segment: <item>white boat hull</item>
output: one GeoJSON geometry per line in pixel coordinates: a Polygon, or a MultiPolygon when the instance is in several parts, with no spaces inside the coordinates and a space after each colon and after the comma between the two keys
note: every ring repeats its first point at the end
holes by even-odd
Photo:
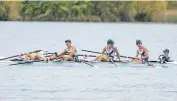
{"type": "MultiPolygon", "coordinates": [[[[99,62],[91,61],[85,63],[82,62],[66,61],[50,61],[48,62],[38,62],[23,64],[18,64],[20,65],[24,65],[29,66],[27,65],[42,66],[50,66],[65,67],[89,67],[87,66],[92,67],[92,66],[95,67],[114,67],[118,66],[116,67],[177,67],[177,62],[169,62],[164,64],[154,63],[149,63],[153,65],[154,66],[150,66],[147,64],[138,64],[127,62],[116,62],[116,66],[114,64],[110,62],[99,62]],[[88,64],[86,64],[87,63],[88,63],[88,64]],[[89,64],[91,64],[89,65],[88,65],[89,64]]],[[[22,63],[21,61],[20,63],[22,63]]]]}

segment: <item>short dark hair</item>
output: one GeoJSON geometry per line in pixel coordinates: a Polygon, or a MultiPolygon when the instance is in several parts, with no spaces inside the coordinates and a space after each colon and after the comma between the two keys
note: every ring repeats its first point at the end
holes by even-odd
{"type": "Polygon", "coordinates": [[[138,44],[142,44],[142,41],[140,40],[136,40],[136,46],[138,44]]]}
{"type": "Polygon", "coordinates": [[[71,40],[69,39],[64,41],[66,42],[64,43],[68,42],[71,43],[71,40]]]}

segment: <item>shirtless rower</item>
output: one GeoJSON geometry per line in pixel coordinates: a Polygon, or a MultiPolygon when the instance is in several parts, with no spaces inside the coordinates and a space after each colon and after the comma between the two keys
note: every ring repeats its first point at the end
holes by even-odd
{"type": "Polygon", "coordinates": [[[76,46],[72,44],[71,40],[66,40],[65,43],[67,47],[63,49],[63,51],[57,54],[52,56],[50,59],[62,59],[66,61],[74,61],[74,57],[76,56],[77,51],[76,46]]]}
{"type": "Polygon", "coordinates": [[[142,44],[141,40],[136,40],[136,44],[138,48],[136,52],[136,56],[135,59],[132,60],[132,62],[137,63],[141,63],[148,62],[149,56],[148,52],[149,52],[147,48],[144,46],[142,44]],[[138,57],[140,54],[140,58],[138,57]]]}
{"type": "Polygon", "coordinates": [[[24,60],[45,60],[45,57],[46,51],[41,51],[37,52],[31,53],[26,53],[22,55],[24,60]]]}
{"type": "Polygon", "coordinates": [[[118,57],[118,58],[120,62],[120,58],[119,53],[117,47],[114,46],[114,44],[115,44],[113,40],[109,39],[107,42],[107,46],[104,47],[102,51],[102,54],[101,55],[96,57],[94,60],[95,61],[105,61],[103,62],[111,61],[110,58],[112,58],[113,59],[115,55],[118,57]]]}

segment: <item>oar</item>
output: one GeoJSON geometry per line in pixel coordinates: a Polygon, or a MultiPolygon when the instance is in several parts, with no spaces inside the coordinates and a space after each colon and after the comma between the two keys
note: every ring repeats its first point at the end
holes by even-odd
{"type": "Polygon", "coordinates": [[[15,59],[17,58],[9,60],[12,61],[23,61],[25,60],[21,58],[19,59],[15,59]]]}
{"type": "Polygon", "coordinates": [[[88,50],[80,50],[82,51],[94,53],[103,54],[100,52],[92,51],[88,50]]]}
{"type": "Polygon", "coordinates": [[[22,55],[15,55],[13,56],[12,56],[0,59],[0,61],[3,60],[4,60],[16,57],[20,56],[22,55]]]}
{"type": "Polygon", "coordinates": [[[26,64],[38,62],[45,61],[43,60],[33,60],[35,61],[31,61],[21,62],[8,65],[10,66],[23,64],[26,64]]]}
{"type": "Polygon", "coordinates": [[[86,64],[92,67],[95,67],[91,64],[87,62],[89,61],[82,60],[81,61],[81,62],[86,64]]]}
{"type": "MultiPolygon", "coordinates": [[[[81,56],[92,57],[96,57],[96,55],[90,55],[84,54],[86,55],[80,54],[75,55],[73,56],[81,56]]],[[[57,54],[55,53],[46,53],[51,55],[53,54],[57,54]]]]}
{"type": "Polygon", "coordinates": [[[80,56],[91,57],[96,57],[96,55],[85,55],[79,54],[74,56],[80,56]]]}
{"type": "MultiPolygon", "coordinates": [[[[88,50],[80,50],[82,51],[89,52],[93,53],[102,54],[101,52],[92,51],[88,50]]],[[[120,57],[129,58],[134,59],[134,57],[122,56],[121,54],[120,57]]]]}
{"type": "MultiPolygon", "coordinates": [[[[9,59],[12,58],[22,56],[20,55],[15,55],[13,56],[12,56],[0,59],[0,61],[3,60],[9,59]]],[[[42,51],[43,50],[35,50],[37,51],[29,52],[29,55],[30,53],[34,53],[42,51]]]]}
{"type": "Polygon", "coordinates": [[[160,61],[156,61],[152,60],[153,61],[147,61],[150,62],[155,62],[155,63],[160,61]]]}
{"type": "Polygon", "coordinates": [[[110,59],[112,63],[113,63],[116,68],[117,66],[113,59],[112,58],[110,59]]]}

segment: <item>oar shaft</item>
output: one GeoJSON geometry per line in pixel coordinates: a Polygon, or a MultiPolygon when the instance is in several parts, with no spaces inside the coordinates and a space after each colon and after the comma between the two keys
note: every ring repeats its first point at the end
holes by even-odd
{"type": "MultiPolygon", "coordinates": [[[[2,60],[4,60],[16,57],[20,56],[22,55],[16,55],[8,57],[1,59],[0,58],[0,62],[2,60]]],[[[39,52],[43,50],[35,50],[37,51],[29,52],[29,54],[39,52]]]]}
{"type": "Polygon", "coordinates": [[[13,56],[1,59],[0,58],[0,62],[2,60],[4,60],[16,57],[21,56],[19,55],[15,55],[13,56]]]}
{"type": "Polygon", "coordinates": [[[75,56],[80,56],[91,57],[96,57],[96,55],[85,55],[79,54],[75,56]]]}
{"type": "Polygon", "coordinates": [[[111,61],[114,65],[116,68],[117,66],[113,59],[111,59],[111,61]]]}
{"type": "Polygon", "coordinates": [[[88,63],[88,62],[82,60],[81,62],[86,64],[92,67],[95,67],[93,65],[88,63]]]}
{"type": "MultiPolygon", "coordinates": [[[[92,51],[88,50],[80,50],[82,51],[94,53],[103,54],[100,52],[92,51]]],[[[134,57],[122,56],[121,54],[120,57],[129,58],[134,59],[134,57]]]]}
{"type": "Polygon", "coordinates": [[[10,66],[23,64],[26,64],[38,62],[45,61],[43,60],[36,60],[34,61],[30,61],[18,63],[8,65],[10,66]]]}
{"type": "Polygon", "coordinates": [[[94,53],[103,54],[100,52],[98,52],[86,50],[80,50],[82,51],[94,53]]]}
{"type": "Polygon", "coordinates": [[[126,58],[135,59],[135,57],[124,56],[120,55],[120,57],[126,58]]]}
{"type": "MultiPolygon", "coordinates": [[[[79,56],[92,57],[96,57],[96,55],[90,55],[84,54],[86,55],[80,54],[76,55],[73,56],[79,56]]],[[[52,54],[56,54],[54,53],[46,53],[52,55],[52,54]]]]}
{"type": "Polygon", "coordinates": [[[37,51],[29,52],[29,54],[39,52],[43,50],[35,50],[37,51]]]}
{"type": "Polygon", "coordinates": [[[147,61],[150,62],[155,62],[155,63],[159,61],[147,61]]]}

